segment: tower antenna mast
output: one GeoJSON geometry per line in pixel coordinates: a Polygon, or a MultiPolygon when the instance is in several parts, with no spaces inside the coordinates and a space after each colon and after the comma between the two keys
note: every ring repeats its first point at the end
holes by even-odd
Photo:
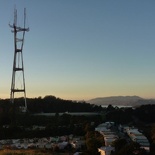
{"type": "Polygon", "coordinates": [[[24,94],[24,105],[21,105],[23,113],[24,112],[28,111],[27,110],[26,94],[25,83],[24,71],[23,54],[23,48],[24,42],[25,32],[29,31],[29,28],[25,28],[26,18],[26,10],[24,7],[24,24],[23,28],[18,26],[17,25],[17,11],[18,10],[14,9],[14,21],[13,25],[9,24],[9,25],[12,29],[12,31],[14,34],[14,55],[13,66],[12,77],[11,90],[10,97],[11,103],[15,103],[14,102],[15,93],[19,92],[24,94]],[[21,85],[18,85],[19,81],[20,82],[21,85]]]}

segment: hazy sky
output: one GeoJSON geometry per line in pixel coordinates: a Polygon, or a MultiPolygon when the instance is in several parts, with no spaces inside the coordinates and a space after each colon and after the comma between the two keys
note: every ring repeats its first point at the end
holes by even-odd
{"type": "Polygon", "coordinates": [[[25,34],[25,42],[23,51],[27,97],[36,97],[48,95],[53,95],[65,99],[81,100],[82,99],[86,100],[96,97],[100,97],[122,95],[137,95],[146,98],[155,98],[155,0],[67,0],[0,0],[0,98],[10,98],[10,93],[14,48],[13,34],[8,24],[13,22],[14,6],[18,11],[18,24],[22,27],[23,13],[24,6],[27,10],[27,25],[31,30],[25,34]]]}

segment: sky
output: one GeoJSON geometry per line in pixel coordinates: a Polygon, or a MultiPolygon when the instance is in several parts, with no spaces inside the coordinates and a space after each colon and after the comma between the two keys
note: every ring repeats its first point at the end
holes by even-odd
{"type": "Polygon", "coordinates": [[[18,23],[22,28],[23,12],[25,7],[27,12],[26,26],[31,30],[25,34],[25,39],[23,51],[24,69],[27,97],[43,97],[47,95],[52,95],[63,99],[76,100],[87,100],[98,97],[117,96],[129,96],[136,95],[145,98],[155,98],[155,0],[144,0],[83,0],[0,0],[0,98],[9,98],[11,85],[14,50],[14,42],[13,34],[8,24],[13,23],[14,13],[14,7],[18,12],[18,23]]]}

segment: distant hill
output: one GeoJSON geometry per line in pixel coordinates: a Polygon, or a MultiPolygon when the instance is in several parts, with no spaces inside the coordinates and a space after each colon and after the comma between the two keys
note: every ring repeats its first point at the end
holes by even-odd
{"type": "Polygon", "coordinates": [[[118,105],[122,106],[120,105],[125,106],[138,106],[148,104],[155,104],[155,100],[151,99],[144,99],[138,96],[113,96],[109,97],[101,97],[92,99],[87,101],[87,102],[91,104],[102,105],[118,105]]]}

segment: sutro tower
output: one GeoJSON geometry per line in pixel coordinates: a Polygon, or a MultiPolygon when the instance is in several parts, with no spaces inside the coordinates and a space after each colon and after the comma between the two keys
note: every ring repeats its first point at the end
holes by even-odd
{"type": "Polygon", "coordinates": [[[12,29],[13,34],[14,32],[14,57],[13,64],[12,79],[11,88],[10,99],[13,104],[14,102],[15,93],[23,93],[24,99],[24,105],[20,106],[22,107],[22,111],[27,111],[26,95],[25,82],[24,71],[23,54],[23,50],[24,40],[25,32],[30,30],[28,29],[30,28],[25,28],[26,18],[26,9],[24,9],[24,24],[23,28],[17,26],[17,11],[15,8],[14,13],[14,21],[13,25],[8,24],[12,29]]]}

